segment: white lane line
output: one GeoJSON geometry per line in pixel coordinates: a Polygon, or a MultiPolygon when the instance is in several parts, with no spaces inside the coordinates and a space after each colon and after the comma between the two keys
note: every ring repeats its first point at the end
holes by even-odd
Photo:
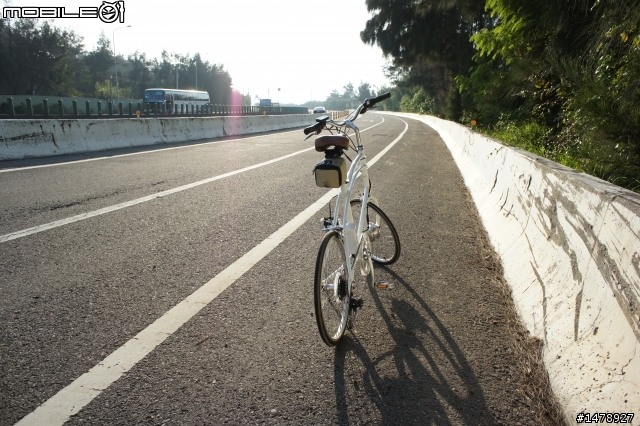
{"type": "MultiPolygon", "coordinates": [[[[340,190],[332,189],[288,222],[193,293],[96,365],[22,419],[15,426],[62,425],[73,415],[78,412],[134,366],[250,269],[267,255],[328,203],[340,190]]],[[[374,164],[403,137],[409,125],[405,122],[405,130],[380,153],[374,157],[369,164],[374,164]]]]}
{"type": "Polygon", "coordinates": [[[209,178],[160,192],[147,196],[103,208],[52,222],[0,236],[0,243],[20,238],[90,218],[129,207],[196,187],[202,185],[274,163],[314,149],[312,147],[261,163],[209,178]]]}
{"type": "MultiPolygon", "coordinates": [[[[5,169],[0,169],[0,173],[20,171],[33,169],[66,165],[117,158],[137,155],[148,154],[172,150],[198,147],[206,145],[217,144],[236,141],[243,141],[256,138],[270,136],[276,136],[300,131],[300,129],[278,133],[274,133],[267,135],[263,135],[247,137],[241,137],[233,139],[228,139],[216,141],[200,143],[195,143],[187,145],[174,147],[143,151],[132,153],[122,154],[79,160],[57,163],[39,165],[22,167],[5,169]]],[[[78,153],[77,155],[87,154],[85,153],[78,153]]]]}
{"type": "Polygon", "coordinates": [[[396,117],[393,117],[401,121],[405,124],[405,128],[399,136],[398,138],[397,138],[385,148],[369,162],[368,163],[369,166],[372,166],[374,164],[396,144],[404,135],[407,132],[408,128],[408,123],[401,119],[396,117]]]}
{"type": "MultiPolygon", "coordinates": [[[[220,175],[209,178],[147,196],[78,215],[14,232],[9,234],[0,235],[0,243],[5,242],[48,230],[90,218],[132,206],[193,188],[202,185],[238,174],[274,163],[294,156],[314,149],[313,147],[302,150],[274,159],[220,175]]],[[[385,122],[383,117],[383,121],[360,132],[361,133],[385,122]]]]}

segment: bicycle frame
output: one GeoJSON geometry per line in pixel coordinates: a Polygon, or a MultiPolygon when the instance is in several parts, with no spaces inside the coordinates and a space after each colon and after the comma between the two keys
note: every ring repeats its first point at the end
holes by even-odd
{"type": "Polygon", "coordinates": [[[334,170],[342,180],[338,187],[335,174],[325,183],[326,176],[321,176],[322,184],[317,185],[340,188],[329,193],[337,195],[329,202],[329,216],[322,219],[325,234],[320,245],[314,275],[314,304],[318,329],[323,340],[329,346],[335,346],[342,338],[346,329],[352,329],[357,313],[364,306],[364,300],[354,293],[355,278],[357,274],[364,276],[371,285],[375,284],[373,263],[385,265],[395,263],[400,253],[400,243],[397,231],[371,194],[368,166],[358,127],[353,123],[359,115],[390,97],[390,93],[386,93],[366,100],[343,121],[334,121],[327,116],[316,118],[316,123],[302,130],[308,139],[326,129],[333,135],[335,131],[340,135],[316,140],[316,150],[324,152],[328,162],[319,163],[314,170],[334,170]],[[351,199],[358,179],[362,179],[363,191],[359,198],[351,199]],[[333,161],[341,154],[352,162],[347,172],[342,159],[333,161]],[[357,153],[352,161],[345,152],[351,148],[357,153]],[[352,208],[360,208],[358,220],[356,225],[352,208]],[[332,215],[331,206],[335,198],[335,209],[332,215]],[[376,219],[370,222],[370,215],[376,219]]]}
{"type": "Polygon", "coordinates": [[[364,148],[360,142],[360,136],[359,129],[348,119],[341,123],[336,123],[331,120],[327,122],[339,127],[348,127],[355,131],[357,154],[353,160],[347,174],[347,178],[342,184],[335,205],[335,213],[330,226],[324,229],[325,231],[336,230],[340,232],[344,241],[345,255],[347,259],[348,284],[349,294],[352,287],[352,283],[355,275],[354,270],[358,260],[362,255],[363,234],[369,231],[363,229],[365,224],[368,224],[366,212],[367,204],[370,200],[377,204],[376,200],[370,196],[370,181],[364,148]],[[359,217],[359,222],[356,226],[350,205],[351,197],[356,181],[361,176],[363,180],[363,194],[361,198],[361,209],[359,217]],[[342,208],[342,215],[337,214],[342,208]]]}

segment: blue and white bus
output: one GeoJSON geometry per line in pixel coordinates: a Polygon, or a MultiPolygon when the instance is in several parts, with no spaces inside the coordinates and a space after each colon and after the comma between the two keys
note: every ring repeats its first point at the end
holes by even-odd
{"type": "Polygon", "coordinates": [[[179,113],[184,107],[184,110],[190,109],[194,106],[199,106],[210,105],[210,98],[208,92],[202,91],[169,89],[159,88],[153,88],[145,90],[142,101],[146,104],[156,104],[159,111],[163,103],[166,107],[166,111],[172,113],[177,110],[179,113]]]}

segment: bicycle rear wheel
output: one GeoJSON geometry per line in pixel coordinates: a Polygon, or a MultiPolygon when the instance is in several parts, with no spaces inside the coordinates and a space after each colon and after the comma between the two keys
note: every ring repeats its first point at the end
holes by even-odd
{"type": "Polygon", "coordinates": [[[343,241],[338,231],[330,231],[323,238],[317,257],[314,280],[314,299],[316,319],[321,338],[329,346],[335,346],[342,338],[346,328],[349,311],[348,278],[348,272],[343,241]]]}
{"type": "MultiPolygon", "coordinates": [[[[371,243],[371,257],[374,262],[386,265],[391,264],[397,261],[400,255],[401,247],[399,238],[396,230],[390,220],[380,207],[370,202],[367,204],[365,225],[363,231],[369,230],[369,235],[371,243]]],[[[354,218],[354,222],[358,225],[362,202],[359,198],[350,201],[354,218]]]]}

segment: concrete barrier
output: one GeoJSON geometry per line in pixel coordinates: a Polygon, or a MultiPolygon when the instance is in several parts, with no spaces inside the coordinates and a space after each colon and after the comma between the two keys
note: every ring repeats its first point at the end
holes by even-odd
{"type": "Polygon", "coordinates": [[[499,254],[521,318],[530,332],[544,341],[543,356],[552,387],[570,423],[576,423],[576,414],[582,412],[635,413],[634,425],[640,417],[640,195],[516,148],[509,147],[458,124],[433,117],[413,114],[396,114],[420,120],[435,129],[447,145],[464,178],[495,250],[499,254]]]}
{"type": "Polygon", "coordinates": [[[98,151],[112,149],[177,142],[182,142],[300,127],[313,124],[317,115],[281,115],[172,118],[139,118],[91,119],[76,120],[68,119],[0,120],[0,161],[98,151]]]}

